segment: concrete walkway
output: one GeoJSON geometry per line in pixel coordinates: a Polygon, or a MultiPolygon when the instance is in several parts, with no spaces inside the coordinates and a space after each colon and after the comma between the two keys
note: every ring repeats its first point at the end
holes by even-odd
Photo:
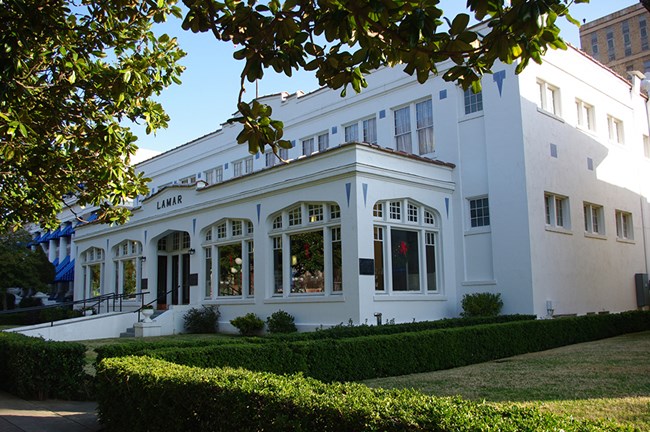
{"type": "Polygon", "coordinates": [[[0,432],[95,432],[103,430],[97,419],[96,410],[97,404],[93,402],[83,402],[56,400],[34,401],[26,401],[5,392],[0,391],[0,432]]]}

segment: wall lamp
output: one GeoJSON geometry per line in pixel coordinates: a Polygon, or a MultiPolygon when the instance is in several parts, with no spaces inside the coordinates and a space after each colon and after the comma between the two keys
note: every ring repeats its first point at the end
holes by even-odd
{"type": "Polygon", "coordinates": [[[194,248],[190,248],[188,252],[189,252],[189,255],[194,255],[196,251],[195,250],[194,248]]]}
{"type": "Polygon", "coordinates": [[[141,262],[146,262],[147,259],[146,256],[140,256],[140,258],[139,258],[141,262]]]}

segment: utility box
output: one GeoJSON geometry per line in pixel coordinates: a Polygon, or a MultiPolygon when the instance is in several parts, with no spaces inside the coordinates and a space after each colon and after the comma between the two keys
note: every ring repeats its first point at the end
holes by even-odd
{"type": "Polygon", "coordinates": [[[637,306],[639,307],[650,306],[650,288],[648,284],[648,273],[636,273],[635,276],[635,283],[637,299],[637,306]]]}

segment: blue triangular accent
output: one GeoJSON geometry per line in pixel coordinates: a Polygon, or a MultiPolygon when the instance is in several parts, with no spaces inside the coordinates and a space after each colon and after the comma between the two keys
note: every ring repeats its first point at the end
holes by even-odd
{"type": "Polygon", "coordinates": [[[144,242],[146,245],[147,241],[147,230],[144,230],[144,242]]]}
{"type": "Polygon", "coordinates": [[[345,188],[346,186],[347,203],[348,207],[350,206],[350,202],[351,188],[351,183],[346,183],[345,188]]]}
{"type": "Polygon", "coordinates": [[[196,225],[196,220],[194,217],[193,222],[193,235],[195,235],[196,225]]]}
{"type": "Polygon", "coordinates": [[[449,218],[449,198],[445,198],[445,205],[446,209],[447,219],[449,218]]]}
{"type": "Polygon", "coordinates": [[[362,183],[363,192],[364,202],[364,207],[367,206],[367,198],[368,184],[366,183],[362,183]]]}
{"type": "Polygon", "coordinates": [[[503,82],[504,81],[506,76],[506,71],[504,70],[500,70],[502,71],[495,72],[493,76],[493,80],[497,83],[497,86],[499,91],[500,97],[502,96],[503,82]]]}
{"type": "Polygon", "coordinates": [[[258,226],[260,222],[261,210],[261,204],[257,204],[256,206],[257,210],[257,216],[258,226]]]}

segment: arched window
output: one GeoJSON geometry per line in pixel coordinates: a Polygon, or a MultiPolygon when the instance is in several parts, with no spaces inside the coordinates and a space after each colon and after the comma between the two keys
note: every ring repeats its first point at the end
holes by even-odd
{"type": "Polygon", "coordinates": [[[99,296],[102,292],[104,261],[104,249],[92,247],[82,254],[83,282],[84,298],[90,298],[99,296]]]}
{"type": "Polygon", "coordinates": [[[204,232],[203,252],[205,263],[204,281],[205,285],[205,298],[212,299],[219,297],[249,297],[254,295],[254,258],[253,225],[249,220],[235,219],[225,219],[207,228],[204,232]]]}
{"type": "Polygon", "coordinates": [[[374,233],[375,287],[377,293],[436,292],[440,291],[439,256],[438,252],[439,236],[439,216],[437,212],[407,199],[378,201],[373,207],[374,233]]]}
{"type": "Polygon", "coordinates": [[[273,296],[282,296],[297,294],[340,294],[342,290],[342,254],[340,221],[341,213],[340,207],[333,203],[301,203],[277,213],[270,218],[273,279],[273,296]]]}
{"type": "Polygon", "coordinates": [[[127,240],[115,246],[114,251],[115,287],[115,293],[124,295],[128,298],[135,298],[135,294],[140,291],[141,267],[141,263],[142,247],[140,242],[127,240]]]}

